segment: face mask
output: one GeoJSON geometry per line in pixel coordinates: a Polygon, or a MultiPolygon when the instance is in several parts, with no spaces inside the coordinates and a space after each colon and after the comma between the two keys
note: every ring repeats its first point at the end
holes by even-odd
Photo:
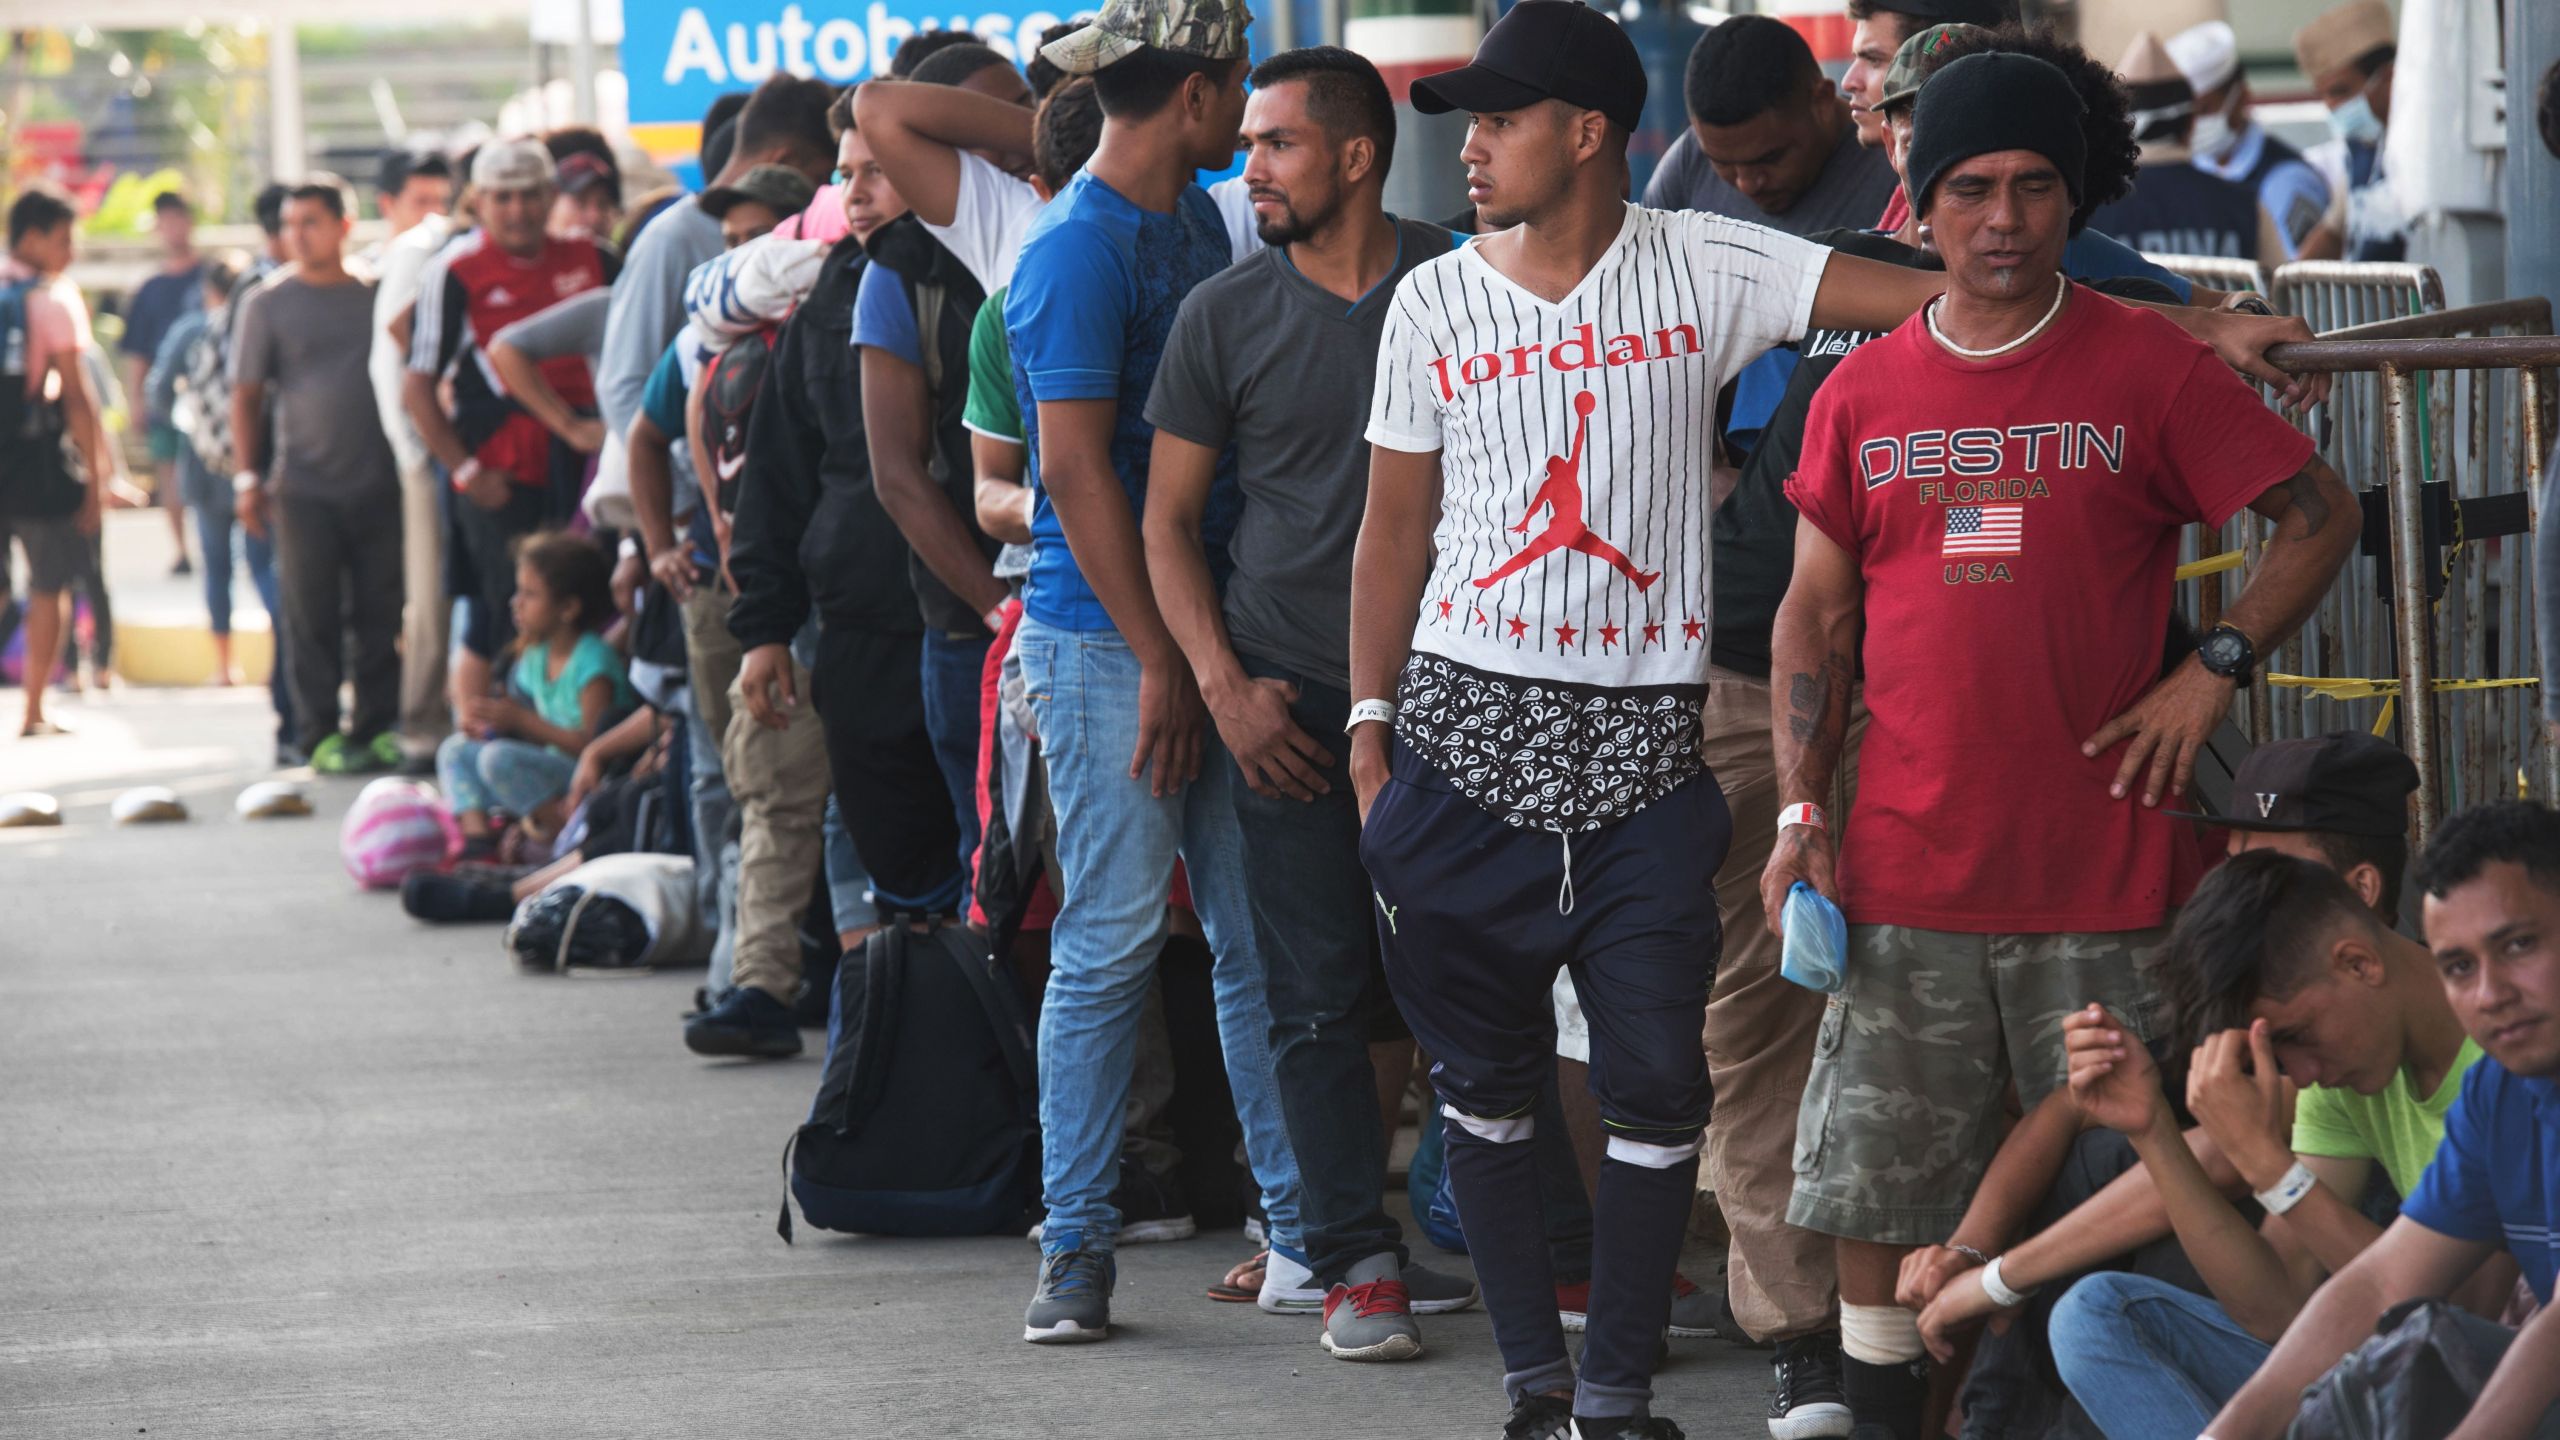
{"type": "Polygon", "coordinates": [[[2366,96],[2361,94],[2329,113],[2327,119],[2332,134],[2343,143],[2375,145],[2382,139],[2384,128],[2381,121],[2376,117],[2366,96]]]}
{"type": "Polygon", "coordinates": [[[2235,133],[2226,114],[2216,112],[2199,116],[2194,123],[2190,141],[2191,151],[2197,155],[2210,156],[2219,155],[2234,139],[2235,133]]]}

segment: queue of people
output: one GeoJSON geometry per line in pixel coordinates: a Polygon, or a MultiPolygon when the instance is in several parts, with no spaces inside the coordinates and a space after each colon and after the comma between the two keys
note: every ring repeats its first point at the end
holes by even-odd
{"type": "MultiPolygon", "coordinates": [[[[1575,0],[1521,0],[1462,68],[1411,82],[1418,110],[1468,114],[1469,212],[1444,226],[1385,210],[1397,100],[1376,65],[1331,46],[1251,58],[1235,0],[1114,0],[1015,64],[967,35],[927,32],[857,90],[781,74],[705,115],[700,194],[624,198],[610,147],[576,129],[386,166],[376,198],[396,233],[371,257],[347,253],[355,200],[332,176],[275,187],[263,257],[196,257],[173,238],[145,382],[176,485],[218,511],[280,623],[279,755],[331,774],[432,766],[465,850],[403,895],[422,920],[490,920],[607,843],[686,855],[711,961],[682,1043],[704,1057],[788,1058],[828,1008],[814,965],[879,933],[977,924],[1036,995],[1041,1220],[1022,1337],[1046,1345],[1110,1339],[1118,1246],[1195,1234],[1197,1208],[1163,1137],[1172,1041],[1159,971],[1198,960],[1257,1249],[1205,1290],[1311,1326],[1334,1358],[1397,1363],[1426,1354],[1425,1316],[1483,1306],[1502,1357],[1477,1434],[1677,1438],[1651,1393],[1670,1336],[1767,1349],[1772,1439],[1899,1440],[1955,1434],[2271,1437],[2358,1403],[2421,1405],[2409,1352],[2466,1356],[2465,1435],[2538,1435],[2560,1394],[2549,1247],[2560,817],[2514,802],[2454,817],[2410,870],[2407,758],[2369,735],[2262,746],[2234,780],[2235,815],[2188,810],[2206,737],[2336,579],[2362,528],[2356,499],[2285,416],[2326,393],[2264,359],[2301,322],[2236,312],[2107,233],[2109,216],[2226,186],[2254,245],[2310,254],[2341,222],[2316,173],[2250,124],[2226,29],[2144,41],[2119,72],[1984,0],[1851,0],[1857,62],[1836,92],[1793,29],[1745,16],[1708,32],[1685,75],[1692,126],[1638,206],[1625,198],[1646,73],[1616,22],[1575,0]],[[1420,1263],[1383,1199],[1389,1147],[1419,1053],[1472,1278],[1420,1263]],[[2197,635],[2172,605],[2178,534],[2249,510],[2272,538],[2220,622],[2197,635]],[[1791,918],[1830,904],[1846,926],[1842,973],[1826,991],[1793,967],[1791,918]],[[1678,1257],[1702,1190],[1732,1233],[1722,1273],[1692,1284],[1678,1257]],[[604,797],[643,780],[678,800],[662,824],[608,823],[604,797]]],[[[38,189],[12,207],[0,326],[26,383],[0,386],[0,434],[50,459],[0,490],[31,571],[29,654],[48,656],[114,465],[89,367],[65,201],[38,189]]],[[[2305,31],[2354,143],[2390,63],[2354,5],[2305,31]]]]}

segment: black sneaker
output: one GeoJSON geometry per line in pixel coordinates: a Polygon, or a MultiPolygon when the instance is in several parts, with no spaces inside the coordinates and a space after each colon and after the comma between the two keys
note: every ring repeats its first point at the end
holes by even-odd
{"type": "Polygon", "coordinates": [[[1121,1220],[1118,1237],[1120,1243],[1144,1243],[1190,1239],[1198,1229],[1177,1179],[1155,1174],[1142,1165],[1124,1158],[1112,1200],[1121,1220]]]}
{"type": "Polygon", "coordinates": [[[686,1048],[700,1055],[760,1058],[789,1058],[803,1053],[803,1039],[791,1008],[755,986],[736,986],[714,1006],[690,1019],[683,1030],[686,1048]]]}
{"type": "Polygon", "coordinates": [[[1571,1440],[1573,1420],[1568,1399],[1559,1396],[1532,1395],[1521,1398],[1514,1406],[1502,1429],[1502,1440],[1571,1440]]]}
{"type": "Polygon", "coordinates": [[[1676,1424],[1660,1416],[1587,1418],[1576,1416],[1572,1423],[1574,1440],[1686,1440],[1685,1434],[1676,1424]]]}
{"type": "Polygon", "coordinates": [[[1768,1431],[1773,1440],[1811,1440],[1815,1437],[1849,1437],[1853,1431],[1852,1414],[1844,1389],[1839,1334],[1827,1330],[1778,1343],[1773,1364],[1774,1391],[1768,1414],[1768,1431]]]}

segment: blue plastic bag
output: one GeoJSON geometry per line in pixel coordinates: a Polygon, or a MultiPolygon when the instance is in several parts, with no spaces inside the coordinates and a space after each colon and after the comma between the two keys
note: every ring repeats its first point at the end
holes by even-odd
{"type": "Polygon", "coordinates": [[[1844,986],[1847,939],[1845,920],[1837,906],[1808,884],[1799,880],[1791,887],[1783,912],[1782,974],[1787,980],[1819,993],[1837,993],[1844,986]]]}
{"type": "Polygon", "coordinates": [[[1444,1121],[1435,1106],[1426,1110],[1420,1129],[1420,1142],[1409,1167],[1407,1197],[1418,1226],[1432,1245],[1448,1253],[1466,1254],[1466,1246],[1447,1179],[1444,1121]]]}

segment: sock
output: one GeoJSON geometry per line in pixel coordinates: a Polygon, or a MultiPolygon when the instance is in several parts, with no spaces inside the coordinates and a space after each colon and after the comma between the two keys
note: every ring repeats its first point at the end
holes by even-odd
{"type": "Polygon", "coordinates": [[[1855,1424],[1862,1429],[1871,1425],[1896,1440],[1921,1440],[1922,1416],[1927,1400],[1930,1375],[1915,1315],[1899,1307],[1843,1304],[1841,1314],[1844,1390],[1855,1424]]]}
{"type": "MultiPolygon", "coordinates": [[[[1595,1418],[1646,1414],[1652,1375],[1671,1304],[1671,1285],[1694,1196],[1698,1163],[1694,1149],[1669,1165],[1634,1163],[1620,1155],[1621,1141],[1614,1140],[1600,1170],[1594,1231],[1592,1281],[1581,1382],[1574,1401],[1577,1415],[1595,1418]]],[[[1637,1147],[1656,1159],[1684,1148],[1637,1147]]]]}

